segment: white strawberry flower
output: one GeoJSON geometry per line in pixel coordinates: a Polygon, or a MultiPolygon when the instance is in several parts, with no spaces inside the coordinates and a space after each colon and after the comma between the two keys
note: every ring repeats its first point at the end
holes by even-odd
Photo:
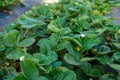
{"type": "Polygon", "coordinates": [[[85,37],[85,34],[80,34],[81,37],[85,37]]]}
{"type": "Polygon", "coordinates": [[[48,6],[47,2],[45,5],[46,6],[48,6]]]}
{"type": "Polygon", "coordinates": [[[21,58],[20,56],[20,61],[23,61],[24,60],[24,56],[22,56],[21,58]]]}

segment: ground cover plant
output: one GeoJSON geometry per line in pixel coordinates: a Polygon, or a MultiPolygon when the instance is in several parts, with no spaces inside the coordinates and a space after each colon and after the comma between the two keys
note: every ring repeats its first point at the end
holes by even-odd
{"type": "Polygon", "coordinates": [[[5,27],[4,32],[0,32],[0,80],[118,80],[120,75],[120,26],[114,24],[114,18],[110,17],[109,15],[111,11],[111,7],[115,6],[115,1],[109,0],[60,0],[60,2],[55,4],[47,4],[40,6],[33,7],[33,9],[28,12],[15,22],[11,24],[7,27],[5,27]]]}
{"type": "Polygon", "coordinates": [[[0,0],[0,10],[7,10],[5,9],[9,10],[13,8],[13,7],[17,5],[21,2],[23,1],[21,0],[0,0]]]}

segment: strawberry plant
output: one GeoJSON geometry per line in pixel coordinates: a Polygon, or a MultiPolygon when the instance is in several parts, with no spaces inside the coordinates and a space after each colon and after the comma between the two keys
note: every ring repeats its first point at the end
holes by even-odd
{"type": "Polygon", "coordinates": [[[1,80],[7,80],[5,79],[12,80],[118,80],[120,75],[120,59],[119,61],[120,55],[120,27],[113,22],[114,18],[110,17],[109,15],[111,12],[111,8],[115,6],[115,1],[109,0],[60,0],[59,3],[54,4],[50,4],[39,6],[33,7],[33,9],[24,15],[15,22],[11,24],[7,27],[5,27],[4,32],[0,32],[0,40],[1,44],[0,49],[1,53],[0,54],[0,62],[1,66],[0,72],[0,76],[2,76],[1,80]]]}

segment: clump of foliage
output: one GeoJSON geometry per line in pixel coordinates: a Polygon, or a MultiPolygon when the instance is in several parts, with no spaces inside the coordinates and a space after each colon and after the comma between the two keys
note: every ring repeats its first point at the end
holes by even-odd
{"type": "Polygon", "coordinates": [[[19,3],[20,3],[20,0],[0,0],[0,10],[11,9],[19,3]]]}
{"type": "Polygon", "coordinates": [[[0,78],[7,80],[118,80],[120,73],[120,26],[114,24],[113,19],[109,16],[111,9],[114,5],[113,1],[109,0],[62,0],[58,3],[54,4],[48,4],[40,6],[33,7],[33,9],[24,15],[14,23],[5,28],[4,32],[0,32],[0,57],[0,64],[2,64],[0,71],[0,78]]]}

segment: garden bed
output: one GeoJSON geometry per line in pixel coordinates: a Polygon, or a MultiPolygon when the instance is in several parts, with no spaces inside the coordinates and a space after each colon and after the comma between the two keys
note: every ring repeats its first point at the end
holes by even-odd
{"type": "Polygon", "coordinates": [[[5,79],[18,80],[118,80],[120,76],[119,72],[120,70],[120,27],[114,23],[114,19],[109,15],[111,12],[111,7],[115,7],[117,5],[114,3],[108,2],[109,0],[104,1],[100,0],[90,1],[92,0],[61,0],[61,2],[53,4],[44,4],[41,6],[35,6],[29,11],[25,14],[21,16],[18,20],[4,28],[4,32],[0,32],[0,43],[1,41],[0,48],[1,53],[0,56],[0,65],[1,63],[0,76],[1,80],[5,79]]]}

